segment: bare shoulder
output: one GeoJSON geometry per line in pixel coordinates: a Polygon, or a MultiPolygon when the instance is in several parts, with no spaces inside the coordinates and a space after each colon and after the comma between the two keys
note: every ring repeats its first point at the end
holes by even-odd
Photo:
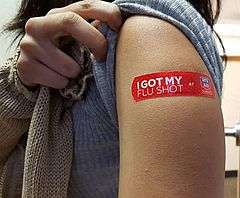
{"type": "Polygon", "coordinates": [[[170,69],[174,65],[175,69],[179,69],[193,71],[202,71],[208,74],[207,68],[193,45],[187,37],[176,27],[172,24],[168,22],[161,19],[149,16],[141,16],[137,15],[131,17],[126,20],[122,27],[120,34],[117,51],[120,59],[122,55],[129,57],[144,57],[144,63],[143,58],[135,59],[135,65],[142,65],[149,64],[146,69],[151,70],[156,70],[156,66],[160,70],[159,65],[153,64],[155,65],[150,64],[153,62],[160,61],[163,66],[164,64],[164,69],[170,69]],[[129,49],[133,49],[127,54],[121,53],[129,49]]]}

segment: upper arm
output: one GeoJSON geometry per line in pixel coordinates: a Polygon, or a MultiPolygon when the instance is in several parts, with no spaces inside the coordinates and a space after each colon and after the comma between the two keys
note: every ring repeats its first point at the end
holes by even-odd
{"type": "Polygon", "coordinates": [[[223,198],[224,166],[224,143],[223,122],[220,101],[217,95],[213,98],[191,96],[169,97],[163,97],[146,100],[139,102],[134,102],[131,91],[131,87],[134,77],[150,73],[154,73],[162,71],[187,71],[200,73],[210,75],[204,63],[192,44],[177,28],[167,22],[159,19],[146,16],[135,16],[127,19],[122,28],[119,37],[116,54],[116,82],[117,104],[118,117],[120,133],[120,171],[119,198],[131,198],[135,197],[142,198],[148,197],[155,198],[163,197],[194,198],[201,197],[212,198],[223,198]]]}

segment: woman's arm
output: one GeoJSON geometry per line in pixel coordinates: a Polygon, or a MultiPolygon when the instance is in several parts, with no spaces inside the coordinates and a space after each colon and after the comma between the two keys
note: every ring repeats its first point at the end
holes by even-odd
{"type": "MultiPolygon", "coordinates": [[[[25,32],[19,45],[20,51],[12,58],[8,60],[6,64],[0,67],[0,175],[4,164],[11,152],[19,141],[21,137],[28,129],[37,97],[39,85],[57,89],[61,89],[66,87],[70,79],[77,78],[81,71],[81,66],[70,56],[59,49],[58,41],[67,36],[74,38],[76,42],[89,48],[97,60],[104,60],[106,55],[106,39],[97,28],[104,22],[108,24],[114,31],[118,31],[122,23],[121,13],[117,5],[103,1],[79,1],[60,8],[50,9],[46,16],[32,17],[26,22],[25,27],[19,32],[25,32]],[[93,23],[88,23],[89,19],[93,19],[93,23]]],[[[26,5],[31,7],[31,1],[26,5]]]]}
{"type": "Polygon", "coordinates": [[[124,24],[121,30],[117,47],[116,68],[116,78],[117,104],[120,133],[120,171],[119,198],[177,198],[223,198],[224,176],[224,164],[225,160],[224,149],[224,131],[222,114],[220,105],[220,101],[216,92],[214,98],[190,96],[168,97],[164,97],[145,100],[139,102],[135,102],[132,97],[131,88],[134,77],[150,73],[154,73],[164,71],[186,71],[202,73],[210,76],[206,67],[190,41],[174,26],[162,20],[146,16],[135,16],[128,19],[124,24]]]}

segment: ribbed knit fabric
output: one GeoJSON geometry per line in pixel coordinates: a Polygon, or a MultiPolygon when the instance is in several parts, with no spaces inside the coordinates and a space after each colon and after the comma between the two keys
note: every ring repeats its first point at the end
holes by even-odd
{"type": "MultiPolygon", "coordinates": [[[[91,83],[85,100],[77,103],[73,108],[74,138],[74,154],[69,193],[69,197],[74,198],[80,197],[83,198],[117,198],[118,186],[119,156],[119,151],[118,132],[115,90],[115,79],[114,75],[115,71],[114,65],[115,61],[115,50],[117,34],[111,30],[105,25],[101,30],[108,40],[108,56],[106,62],[102,63],[95,63],[93,66],[95,80],[91,83]]],[[[148,1],[140,0],[135,1],[123,0],[114,1],[127,15],[138,14],[150,15],[167,21],[173,24],[183,32],[191,41],[199,53],[206,65],[213,79],[219,95],[221,95],[222,85],[222,64],[212,37],[212,32],[210,28],[194,8],[184,0],[166,0],[162,1],[152,0],[148,1]]]]}
{"type": "MultiPolygon", "coordinates": [[[[72,154],[73,146],[71,110],[72,100],[61,97],[67,92],[63,91],[60,95],[60,90],[56,90],[41,86],[33,92],[27,89],[21,82],[18,76],[16,68],[17,62],[19,55],[19,49],[13,58],[8,59],[6,63],[0,68],[0,197],[3,198],[43,198],[47,197],[56,198],[62,198],[67,197],[68,186],[72,162],[72,154]]],[[[84,51],[80,50],[78,54],[80,60],[84,56],[84,51]]],[[[73,88],[79,87],[81,90],[80,84],[76,84],[73,88]]]]}
{"type": "Polygon", "coordinates": [[[74,153],[72,171],[69,192],[69,197],[94,198],[110,198],[117,197],[118,183],[118,171],[119,157],[118,134],[118,128],[112,123],[104,105],[95,83],[93,79],[88,90],[86,99],[77,103],[73,109],[74,119],[74,128],[79,131],[74,131],[74,153]]]}
{"type": "MultiPolygon", "coordinates": [[[[97,63],[94,59],[92,67],[94,79],[89,81],[85,100],[79,101],[72,107],[72,102],[63,98],[59,91],[43,87],[34,92],[29,91],[21,83],[17,75],[16,69],[17,55],[0,68],[0,198],[22,197],[27,198],[68,198],[116,198],[118,187],[119,154],[118,127],[116,106],[114,69],[115,57],[115,48],[118,35],[105,24],[100,28],[108,41],[108,48],[107,61],[97,63]],[[24,139],[26,135],[27,140],[26,145],[24,139]]],[[[221,61],[214,42],[211,29],[193,7],[184,0],[117,0],[115,2],[125,14],[133,15],[137,14],[153,16],[168,21],[173,24],[183,32],[193,44],[205,63],[212,77],[220,98],[222,91],[222,77],[223,71],[221,61]]]]}

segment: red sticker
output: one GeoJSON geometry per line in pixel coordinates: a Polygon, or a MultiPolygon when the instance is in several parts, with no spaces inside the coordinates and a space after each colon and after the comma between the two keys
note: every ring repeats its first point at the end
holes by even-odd
{"type": "Polygon", "coordinates": [[[211,98],[215,97],[214,85],[210,77],[204,74],[193,72],[172,71],[170,72],[163,72],[153,73],[135,77],[132,84],[132,94],[135,101],[139,101],[153,98],[162,97],[187,96],[198,96],[211,97],[211,98]]]}

